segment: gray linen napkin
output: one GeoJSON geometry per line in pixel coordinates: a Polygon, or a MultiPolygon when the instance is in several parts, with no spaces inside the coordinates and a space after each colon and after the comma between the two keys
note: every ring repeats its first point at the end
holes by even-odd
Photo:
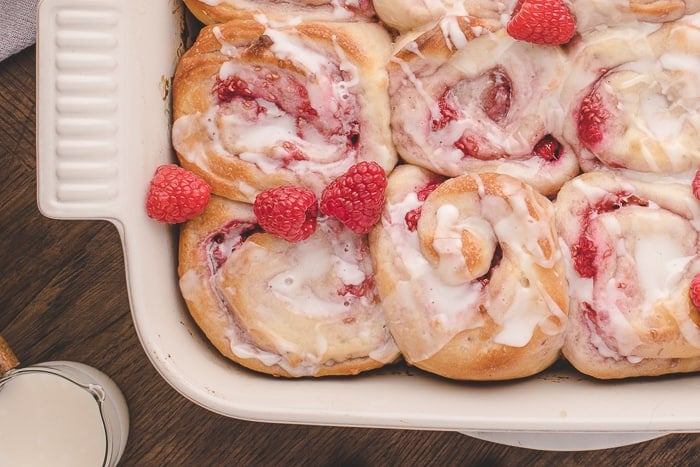
{"type": "Polygon", "coordinates": [[[36,13],[38,0],[0,0],[0,61],[20,51],[33,44],[36,39],[36,13]]]}

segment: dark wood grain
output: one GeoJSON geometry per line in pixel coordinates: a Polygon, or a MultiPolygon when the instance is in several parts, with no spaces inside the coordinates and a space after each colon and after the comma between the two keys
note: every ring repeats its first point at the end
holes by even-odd
{"type": "Polygon", "coordinates": [[[558,465],[654,465],[675,466],[695,464],[700,454],[700,434],[674,434],[644,444],[590,452],[543,452],[499,445],[470,438],[459,433],[263,424],[231,419],[208,412],[177,394],[155,371],[141,347],[131,321],[125,280],[123,254],[118,233],[111,224],[100,221],[60,221],[43,218],[36,206],[35,155],[35,52],[32,47],[0,64],[0,284],[0,331],[24,365],[58,359],[81,361],[105,371],[122,389],[130,406],[131,424],[130,435],[122,463],[126,466],[191,465],[299,465],[334,466],[417,465],[541,466],[558,465]]]}

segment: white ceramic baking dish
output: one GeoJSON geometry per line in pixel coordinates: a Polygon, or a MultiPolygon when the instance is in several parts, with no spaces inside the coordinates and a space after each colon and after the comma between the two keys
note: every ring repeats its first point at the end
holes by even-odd
{"type": "Polygon", "coordinates": [[[578,450],[617,446],[658,437],[668,433],[700,431],[700,405],[694,403],[700,390],[700,375],[620,382],[593,382],[567,369],[552,370],[525,381],[494,384],[456,383],[401,369],[350,378],[286,380],[252,374],[223,359],[201,336],[181,301],[176,282],[176,230],[148,219],[143,208],[146,188],[157,165],[175,160],[169,139],[170,117],[169,88],[176,61],[183,48],[183,7],[178,0],[43,0],[39,7],[37,62],[38,205],[46,216],[63,219],[107,219],[117,227],[122,239],[133,320],[144,349],[159,373],[181,394],[209,410],[231,417],[266,422],[459,431],[480,438],[512,445],[555,450],[578,450]]]}

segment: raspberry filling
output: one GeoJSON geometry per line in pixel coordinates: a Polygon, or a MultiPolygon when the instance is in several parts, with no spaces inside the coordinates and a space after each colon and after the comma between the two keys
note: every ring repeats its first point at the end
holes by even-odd
{"type": "Polygon", "coordinates": [[[457,110],[449,99],[450,90],[446,89],[443,93],[437,100],[438,107],[440,111],[440,119],[432,119],[432,130],[437,131],[444,128],[452,121],[456,120],[459,115],[457,110]]]}
{"type": "Polygon", "coordinates": [[[258,225],[252,223],[235,221],[223,227],[220,231],[211,234],[204,243],[206,254],[209,259],[210,269],[214,275],[228,259],[235,250],[247,240],[253,234],[262,231],[258,225]]]}
{"type": "Polygon", "coordinates": [[[697,171],[692,181],[691,186],[694,195],[699,201],[700,199],[700,170],[698,171],[697,171]]]}
{"type": "Polygon", "coordinates": [[[318,118],[318,113],[311,105],[306,87],[288,73],[284,73],[278,70],[274,71],[260,68],[256,74],[251,74],[245,78],[238,75],[230,76],[223,80],[218,77],[214,89],[219,103],[229,103],[237,98],[251,100],[261,99],[273,103],[286,112],[295,115],[308,121],[312,121],[318,118]]]}
{"type": "Polygon", "coordinates": [[[375,287],[375,283],[373,277],[367,277],[359,284],[345,284],[343,288],[342,288],[337,291],[338,295],[342,296],[351,295],[357,297],[364,297],[374,298],[375,287]]]}
{"type": "MultiPolygon", "coordinates": [[[[292,131],[286,134],[279,132],[271,133],[273,140],[260,141],[260,145],[271,145],[275,146],[274,157],[286,165],[296,161],[315,160],[327,160],[329,151],[320,149],[330,143],[340,153],[330,157],[338,157],[347,152],[356,151],[360,144],[361,130],[357,100],[347,87],[344,73],[330,61],[324,71],[328,75],[321,78],[303,75],[286,69],[259,65],[246,65],[234,64],[227,67],[225,79],[218,76],[212,90],[213,97],[221,107],[224,114],[236,114],[249,124],[262,128],[266,126],[279,128],[285,120],[280,117],[280,111],[288,117],[292,131]],[[320,146],[316,149],[300,148],[299,140],[308,146],[320,146]]],[[[237,131],[246,132],[246,126],[241,126],[237,131]]]]}
{"type": "MultiPolygon", "coordinates": [[[[443,129],[450,123],[458,119],[463,111],[474,105],[482,111],[488,119],[497,124],[503,122],[507,117],[510,111],[512,99],[513,87],[512,83],[506,72],[499,67],[495,67],[472,80],[464,80],[457,83],[452,87],[444,91],[436,101],[440,112],[440,117],[432,120],[432,131],[438,131],[443,129]]],[[[465,157],[479,158],[480,149],[476,139],[472,136],[464,134],[453,143],[453,147],[461,151],[465,157]]]]}
{"type": "Polygon", "coordinates": [[[600,336],[604,336],[605,334],[603,330],[607,328],[605,322],[610,318],[606,315],[604,315],[595,310],[590,303],[585,301],[580,304],[580,307],[583,315],[590,323],[593,327],[596,334],[600,336]]]}
{"type": "Polygon", "coordinates": [[[603,141],[606,121],[611,115],[599,93],[595,89],[582,100],[578,113],[577,126],[578,136],[582,143],[590,148],[594,147],[603,141]]]}
{"type": "Polygon", "coordinates": [[[696,308],[700,309],[700,274],[696,274],[691,281],[690,286],[689,292],[691,301],[696,308]]]}
{"type": "MultiPolygon", "coordinates": [[[[416,230],[419,218],[423,207],[419,207],[407,212],[404,219],[408,230],[412,232],[416,230]]],[[[437,181],[432,181],[422,187],[416,191],[418,201],[424,202],[432,191],[433,191],[442,183],[442,179],[437,181]]]]}
{"type": "Polygon", "coordinates": [[[534,155],[543,159],[548,162],[552,162],[557,160],[561,157],[563,149],[561,143],[551,135],[545,135],[535,146],[533,150],[534,155]]]}
{"type": "Polygon", "coordinates": [[[497,123],[505,119],[510,109],[512,92],[512,83],[506,73],[498,68],[494,68],[487,73],[486,78],[486,85],[483,90],[481,96],[481,103],[484,113],[493,121],[497,123]]]}
{"type": "Polygon", "coordinates": [[[482,285],[485,288],[490,282],[491,276],[493,271],[500,263],[503,257],[503,252],[500,244],[497,244],[493,255],[491,264],[487,273],[477,279],[482,285]]]}
{"type": "Polygon", "coordinates": [[[473,158],[479,159],[479,146],[473,137],[463,135],[452,145],[457,149],[458,149],[463,153],[464,157],[473,158]]]}
{"type": "Polygon", "coordinates": [[[600,214],[617,210],[629,205],[633,205],[645,207],[649,205],[648,201],[640,198],[636,195],[624,192],[619,192],[606,195],[594,205],[588,205],[585,210],[582,216],[582,233],[577,243],[572,245],[571,250],[571,255],[574,268],[581,277],[586,278],[593,278],[597,273],[597,264],[598,250],[595,240],[590,237],[587,232],[592,219],[600,214]]]}

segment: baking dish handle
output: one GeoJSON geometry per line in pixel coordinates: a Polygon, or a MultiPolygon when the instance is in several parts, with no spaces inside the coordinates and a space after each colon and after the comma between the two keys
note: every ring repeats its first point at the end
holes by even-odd
{"type": "Polygon", "coordinates": [[[170,83],[176,61],[182,50],[182,4],[178,1],[145,2],[137,0],[42,0],[38,6],[37,77],[37,198],[40,211],[48,217],[66,219],[101,219],[120,220],[142,207],[148,180],[157,165],[173,159],[169,138],[170,112],[170,83]],[[173,21],[151,21],[154,16],[170,15],[173,21]],[[143,93],[144,86],[153,92],[143,93]]]}

